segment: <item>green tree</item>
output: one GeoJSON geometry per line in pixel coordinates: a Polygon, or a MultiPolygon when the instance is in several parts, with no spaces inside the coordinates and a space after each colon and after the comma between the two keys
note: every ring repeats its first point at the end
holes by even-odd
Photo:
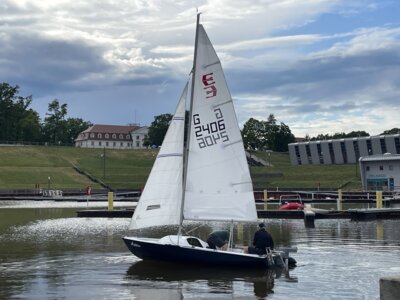
{"type": "Polygon", "coordinates": [[[393,128],[389,130],[386,130],[382,133],[379,135],[397,134],[399,134],[400,132],[400,128],[393,128]]]}
{"type": "Polygon", "coordinates": [[[245,149],[250,150],[261,150],[265,148],[266,147],[265,130],[265,126],[264,122],[257,120],[253,118],[250,118],[244,125],[242,131],[241,130],[242,137],[244,144],[245,149]]]}
{"type": "Polygon", "coordinates": [[[54,99],[53,101],[49,103],[47,116],[44,121],[43,130],[43,134],[46,141],[51,142],[56,144],[61,143],[65,140],[66,124],[65,117],[67,114],[67,104],[60,105],[58,99],[54,99]]]}
{"type": "Polygon", "coordinates": [[[144,146],[160,146],[162,143],[168,129],[169,124],[172,119],[173,115],[168,113],[167,114],[163,114],[156,116],[155,116],[154,120],[149,127],[149,130],[147,135],[144,140],[144,146]]]}
{"type": "Polygon", "coordinates": [[[40,134],[40,122],[38,114],[29,107],[32,101],[32,96],[23,97],[18,95],[19,93],[19,86],[17,85],[13,87],[7,83],[0,83],[0,140],[7,141],[37,141],[40,134]]]}
{"type": "Polygon", "coordinates": [[[273,114],[269,114],[267,121],[261,121],[251,118],[244,124],[242,132],[242,136],[244,143],[246,149],[251,150],[270,150],[282,152],[283,151],[288,151],[288,144],[294,142],[295,138],[290,129],[287,125],[283,123],[277,124],[277,120],[273,114]]]}
{"type": "Polygon", "coordinates": [[[65,127],[66,129],[63,135],[62,143],[67,144],[73,144],[75,139],[78,137],[79,133],[80,133],[85,130],[89,127],[92,126],[92,123],[84,120],[80,118],[68,118],[65,123],[65,127]]]}

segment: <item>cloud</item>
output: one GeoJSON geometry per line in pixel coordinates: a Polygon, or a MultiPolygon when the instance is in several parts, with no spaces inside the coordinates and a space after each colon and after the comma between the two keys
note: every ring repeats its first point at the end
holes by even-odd
{"type": "Polygon", "coordinates": [[[44,116],[48,102],[55,98],[68,102],[69,113],[93,122],[118,124],[131,122],[135,110],[142,124],[150,124],[154,116],[161,113],[172,112],[192,66],[196,6],[202,12],[201,19],[220,57],[234,99],[241,125],[250,117],[265,118],[271,113],[288,125],[296,135],[331,133],[338,131],[363,130],[378,133],[393,126],[397,128],[395,114],[399,112],[399,28],[397,18],[383,18],[383,14],[390,15],[400,6],[393,2],[327,0],[311,1],[289,0],[213,0],[187,1],[159,0],[113,1],[105,0],[72,2],[68,1],[18,0],[3,0],[0,7],[0,77],[2,81],[20,85],[25,94],[33,94],[33,106],[44,116]],[[333,27],[326,19],[332,20],[333,27]],[[354,20],[358,25],[350,25],[354,20]]]}

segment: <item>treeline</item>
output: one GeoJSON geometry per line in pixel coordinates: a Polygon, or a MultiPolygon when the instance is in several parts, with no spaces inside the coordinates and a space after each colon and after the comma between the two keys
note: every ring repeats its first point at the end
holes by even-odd
{"type": "Polygon", "coordinates": [[[248,150],[270,150],[278,152],[284,152],[288,151],[288,144],[294,142],[295,138],[290,129],[289,126],[281,122],[278,124],[277,120],[273,114],[270,114],[267,119],[267,121],[262,121],[251,118],[245,123],[241,132],[245,148],[248,150]]]}
{"type": "MultiPolygon", "coordinates": [[[[241,131],[245,147],[248,150],[269,150],[281,152],[288,151],[288,144],[295,141],[294,135],[291,132],[289,127],[283,123],[278,124],[276,119],[272,113],[266,121],[261,121],[251,118],[245,123],[242,132],[241,131]]],[[[146,137],[144,143],[145,146],[160,146],[163,140],[170,122],[173,116],[170,114],[162,114],[154,117],[154,120],[149,127],[148,135],[146,137]]],[[[188,112],[186,112],[186,122],[188,119],[188,112]]]]}
{"type": "Polygon", "coordinates": [[[78,134],[93,124],[80,118],[67,118],[67,104],[60,104],[59,100],[55,99],[48,104],[48,112],[43,120],[40,119],[39,114],[30,107],[32,100],[32,96],[24,97],[19,95],[19,85],[13,86],[4,82],[0,84],[0,143],[44,143],[60,145],[64,144],[71,145],[78,134]]]}
{"type": "MultiPolygon", "coordinates": [[[[312,141],[321,140],[342,139],[342,138],[363,137],[370,136],[370,134],[364,131],[352,131],[349,133],[343,133],[345,132],[337,133],[332,134],[334,135],[324,134],[320,134],[314,137],[309,137],[307,134],[306,139],[307,140],[312,141]]],[[[398,134],[400,133],[400,128],[393,128],[389,130],[386,130],[383,132],[378,135],[398,134]]]]}

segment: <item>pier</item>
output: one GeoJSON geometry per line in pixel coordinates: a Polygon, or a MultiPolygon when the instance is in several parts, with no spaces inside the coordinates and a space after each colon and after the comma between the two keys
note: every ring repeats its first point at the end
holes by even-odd
{"type": "MultiPolygon", "coordinates": [[[[317,209],[313,210],[315,220],[320,219],[349,219],[357,221],[364,220],[389,219],[396,219],[400,218],[400,208],[392,208],[388,209],[353,209],[337,211],[339,210],[323,210],[317,209]]],[[[96,218],[131,218],[135,209],[117,209],[109,210],[101,209],[97,210],[91,209],[81,210],[77,211],[77,217],[96,218]]],[[[306,213],[302,210],[257,210],[258,219],[305,219],[306,213]]]]}

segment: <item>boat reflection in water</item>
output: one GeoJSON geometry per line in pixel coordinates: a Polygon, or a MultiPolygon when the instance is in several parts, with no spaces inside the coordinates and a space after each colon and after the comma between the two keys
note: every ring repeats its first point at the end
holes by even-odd
{"type": "MultiPolygon", "coordinates": [[[[251,284],[253,285],[254,297],[263,298],[275,291],[273,291],[275,279],[281,278],[286,281],[297,282],[297,277],[290,277],[289,271],[282,268],[256,269],[244,268],[224,268],[196,265],[181,264],[175,263],[155,261],[138,261],[130,266],[127,272],[127,279],[136,283],[141,282],[140,285],[144,282],[160,283],[163,282],[169,285],[175,282],[184,287],[185,284],[190,284],[192,290],[194,285],[198,285],[199,292],[205,289],[200,287],[206,283],[208,293],[211,289],[217,293],[235,295],[240,294],[241,286],[251,284]]],[[[160,284],[156,284],[153,288],[160,288],[160,284]]]]}

